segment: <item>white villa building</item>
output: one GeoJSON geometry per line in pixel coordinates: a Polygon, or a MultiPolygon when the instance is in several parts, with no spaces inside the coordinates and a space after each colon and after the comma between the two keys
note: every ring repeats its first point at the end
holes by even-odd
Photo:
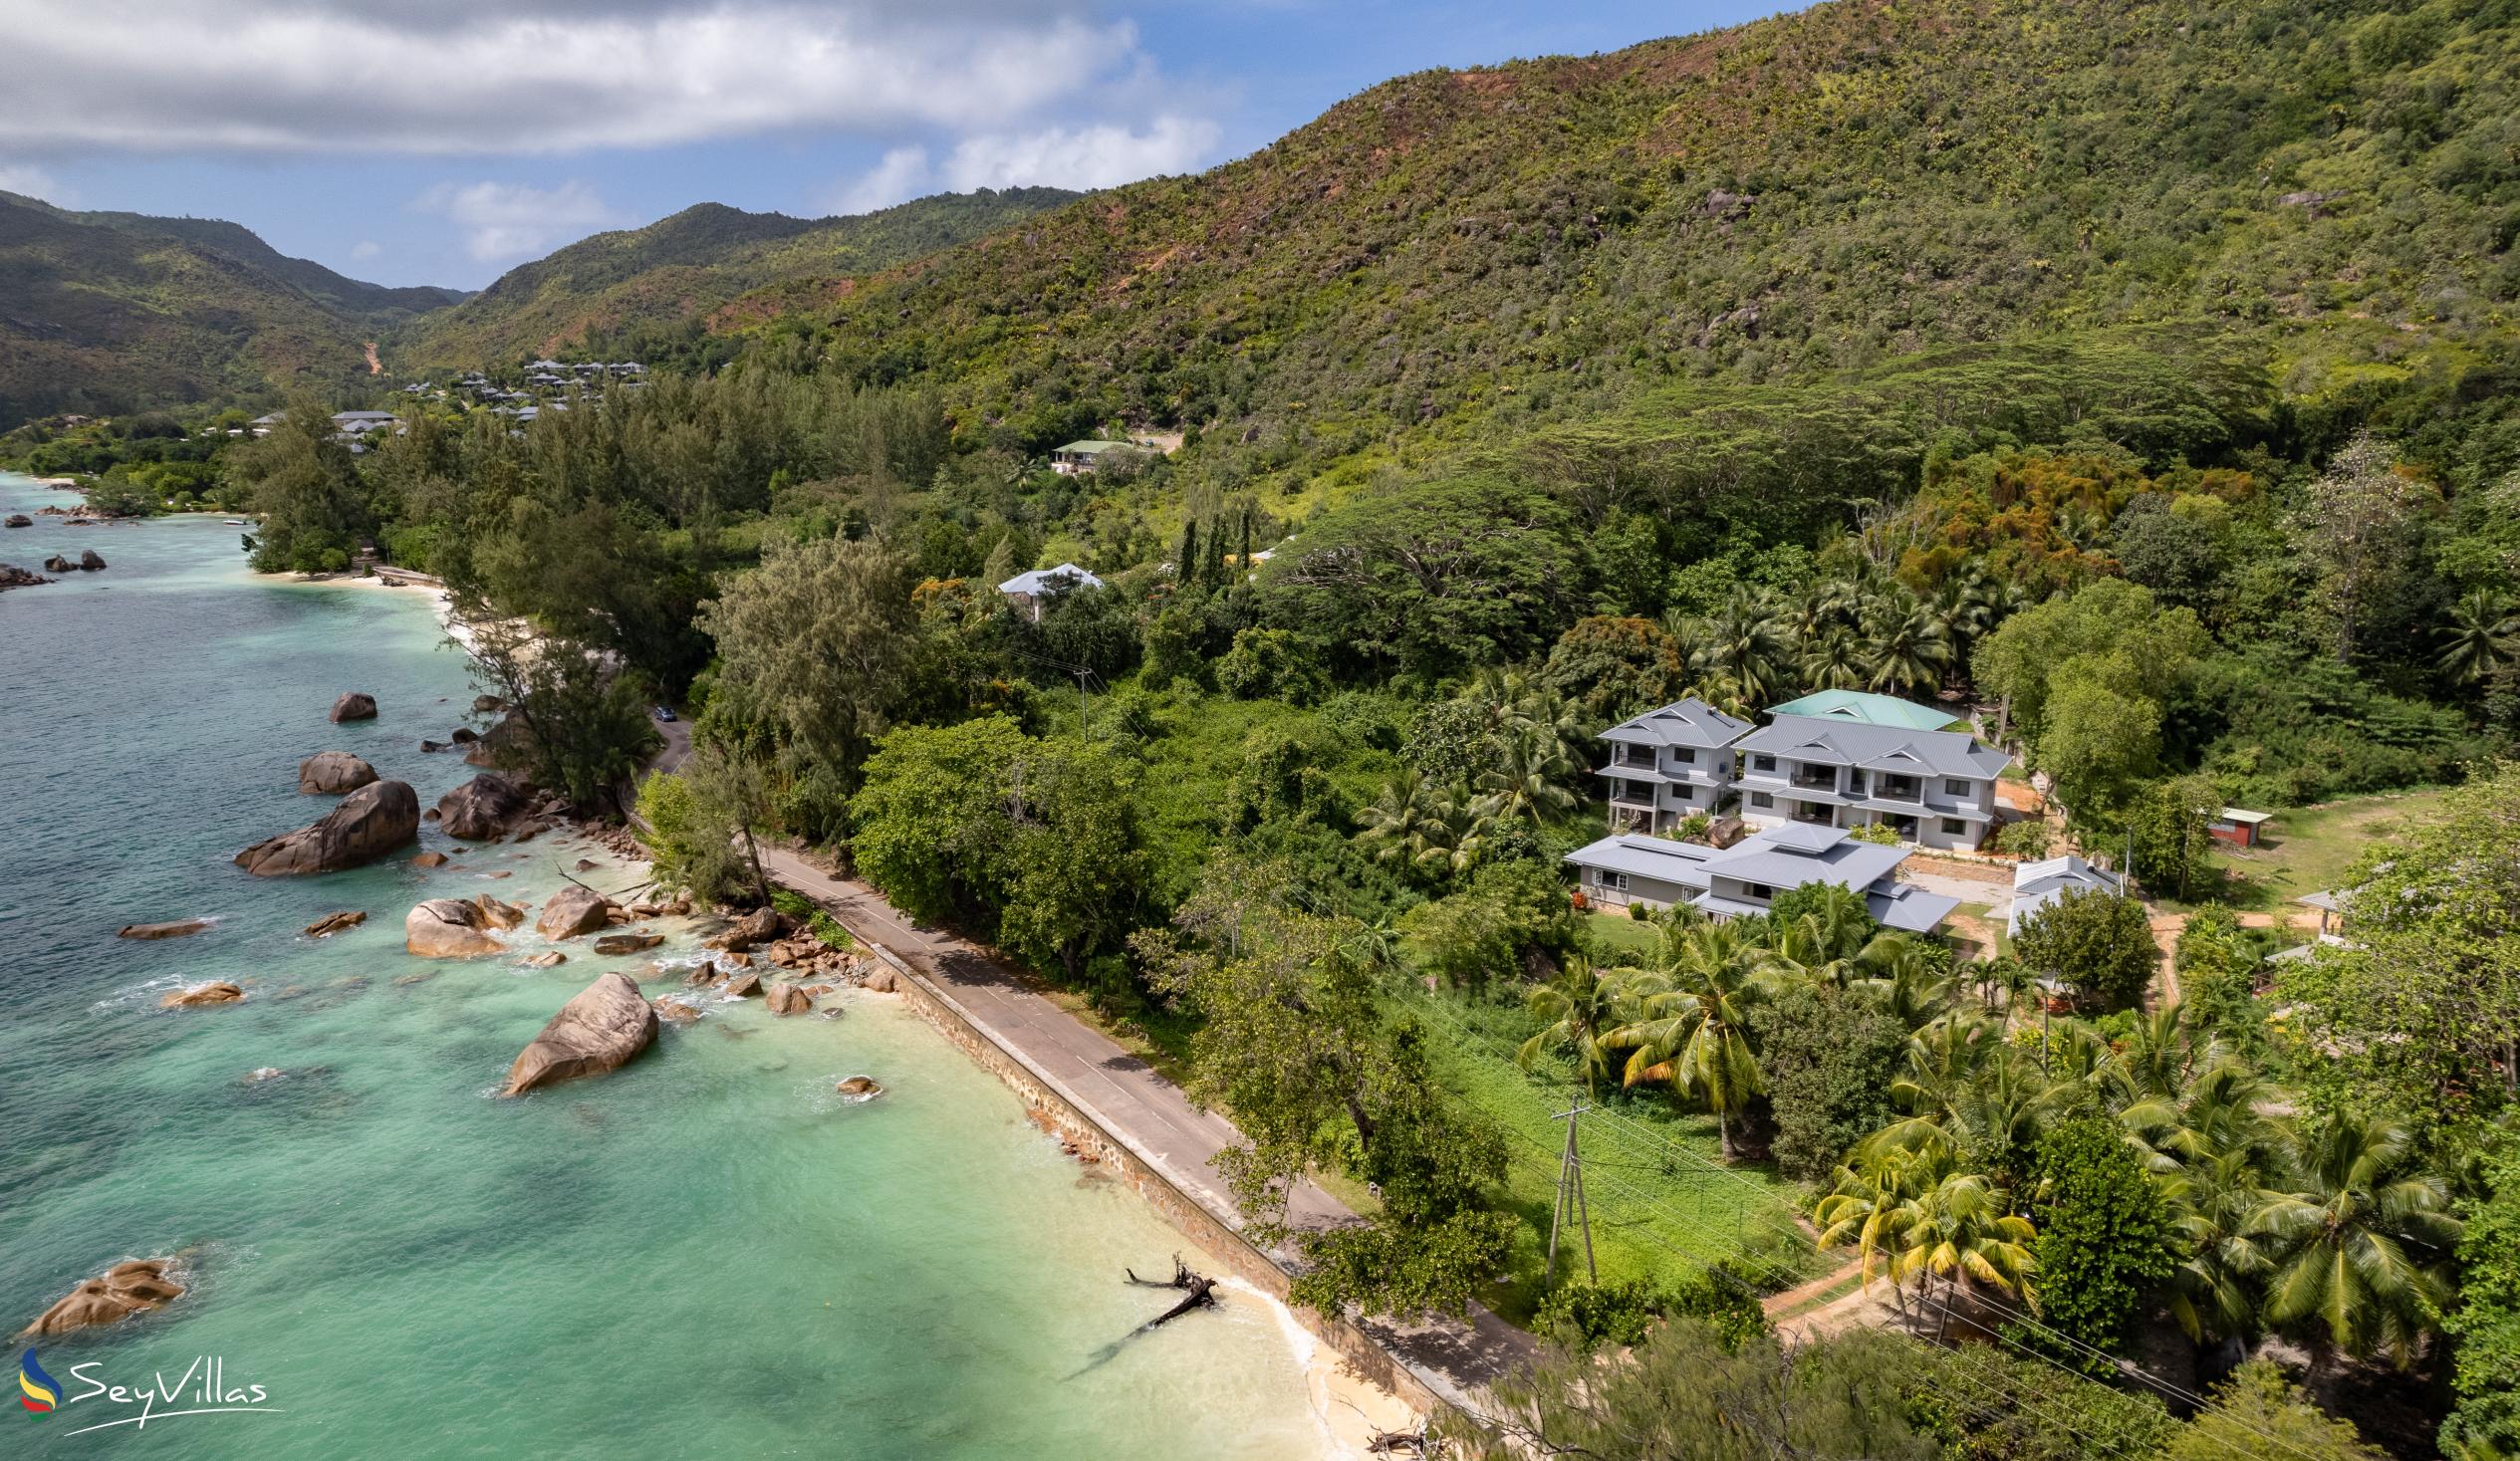
{"type": "Polygon", "coordinates": [[[1872,823],[1888,824],[1903,842],[1931,849],[1974,850],[1984,841],[1996,816],[1995,782],[2009,758],[1964,733],[1796,716],[1780,716],[1737,742],[1742,764],[1734,787],[1741,799],[1739,814],[1751,826],[1803,825],[1841,830],[1872,823]]]}
{"type": "Polygon", "coordinates": [[[1612,826],[1655,832],[1668,831],[1693,814],[1713,814],[1731,791],[1735,776],[1733,744],[1751,731],[1751,724],[1716,710],[1694,696],[1628,720],[1601,733],[1609,748],[1608,763],[1594,773],[1605,779],[1612,826]]]}
{"type": "Polygon", "coordinates": [[[1080,588],[1101,588],[1103,582],[1092,573],[1072,563],[1063,563],[1053,568],[1033,571],[1018,575],[998,585],[999,591],[1008,598],[1017,611],[1036,623],[1040,621],[1046,602],[1057,594],[1080,588]]]}
{"type": "Polygon", "coordinates": [[[1583,892],[1594,904],[1668,907],[1685,901],[1718,920],[1766,914],[1778,893],[1818,882],[1833,883],[1863,894],[1874,918],[1888,928],[1924,933],[1937,927],[1960,900],[1897,881],[1896,869],[1910,853],[1907,849],[1859,842],[1838,829],[1791,825],[1766,830],[1728,849],[1634,834],[1615,834],[1569,854],[1565,860],[1577,869],[1583,892]]]}

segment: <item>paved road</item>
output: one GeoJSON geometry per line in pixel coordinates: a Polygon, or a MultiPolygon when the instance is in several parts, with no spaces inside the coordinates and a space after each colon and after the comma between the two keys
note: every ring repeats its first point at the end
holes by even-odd
{"type": "MultiPolygon", "coordinates": [[[[1023,976],[955,934],[913,922],[868,885],[836,876],[791,852],[763,850],[764,865],[777,880],[818,901],[855,933],[891,951],[941,989],[975,1026],[1226,1225],[1239,1231],[1243,1223],[1214,1165],[1215,1156],[1241,1138],[1228,1120],[1194,1106],[1184,1093],[1123,1047],[1037,992],[1023,976]]],[[[1363,1326],[1414,1367],[1432,1388],[1458,1402],[1533,1351],[1529,1338],[1480,1308],[1469,1321],[1406,1326],[1376,1320],[1363,1326]]],[[[1308,1181],[1290,1199],[1291,1220],[1299,1227],[1329,1226],[1353,1218],[1351,1210],[1308,1181]]],[[[1284,1267],[1287,1253],[1272,1254],[1284,1267]]]]}

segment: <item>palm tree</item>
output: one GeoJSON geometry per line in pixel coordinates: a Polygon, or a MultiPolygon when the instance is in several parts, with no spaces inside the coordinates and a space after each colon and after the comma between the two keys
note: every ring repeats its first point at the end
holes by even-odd
{"type": "Polygon", "coordinates": [[[1414,868],[1427,864],[1430,854],[1439,856],[1448,844],[1441,815],[1442,793],[1417,772],[1409,769],[1386,784],[1379,798],[1356,815],[1361,830],[1357,841],[1372,848],[1377,860],[1396,860],[1414,868]]]}
{"type": "Polygon", "coordinates": [[[1752,699],[1772,699],[1781,684],[1787,646],[1779,619],[1771,608],[1746,590],[1729,601],[1707,625],[1712,638],[1711,657],[1713,665],[1734,682],[1752,699]]]}
{"type": "Polygon", "coordinates": [[[2472,686],[2520,655],[2520,616],[2509,599],[2482,590],[2469,593],[2450,611],[2448,620],[2439,631],[2441,646],[2434,663],[2452,682],[2472,686]]]}
{"type": "Polygon", "coordinates": [[[1598,1080],[1608,1074],[1614,1057],[1604,1041],[1616,1022],[1623,983],[1617,971],[1606,974],[1596,970],[1588,958],[1572,957],[1554,980],[1531,991],[1526,999],[1533,1014],[1548,1023],[1518,1050],[1516,1063],[1528,1071],[1545,1052],[1562,1051],[1570,1055],[1583,1078],[1588,1097],[1596,1091],[1598,1080]]]}
{"type": "Polygon", "coordinates": [[[1499,751],[1496,762],[1480,779],[1486,793],[1483,811],[1500,821],[1528,816],[1536,830],[1541,824],[1544,811],[1568,811],[1577,805],[1576,797],[1560,783],[1574,774],[1577,767],[1552,727],[1525,723],[1509,734],[1499,751]]]}
{"type": "Polygon", "coordinates": [[[2005,1042],[1995,1024],[1970,1018],[1955,1018],[1931,1023],[1910,1039],[1907,1071],[1890,1085],[1891,1098],[1909,1113],[1867,1137],[1860,1150],[1895,1148],[1965,1152],[2006,1188],[2026,1169],[2037,1140],[2050,1124],[2072,1108],[2082,1089],[2078,1079],[2057,1079],[2041,1069],[2036,1058],[2005,1042]]]}
{"type": "Polygon", "coordinates": [[[1832,624],[1804,640],[1798,666],[1803,682],[1815,689],[1847,689],[1862,685],[1866,673],[1864,657],[1854,634],[1844,626],[1832,624]]]}
{"type": "Polygon", "coordinates": [[[1722,1156],[1729,1161],[1738,1156],[1733,1120],[1765,1087],[1744,1019],[1748,1010],[1765,1000],[1764,952],[1730,924],[1705,922],[1667,936],[1663,968],[1630,982],[1623,1022],[1603,1039],[1607,1047],[1631,1051],[1622,1076],[1625,1086],[1666,1083],[1676,1091],[1700,1096],[1717,1119],[1722,1156]]]}
{"type": "MultiPolygon", "coordinates": [[[[2246,1333],[2257,1321],[2259,1280],[2273,1266],[2263,1239],[2248,1230],[2248,1219],[2267,1199],[2292,1135],[2286,1123],[2266,1111],[2274,1095],[2263,1079],[2236,1062],[2219,1060],[2167,1089],[2124,1106],[2118,1118],[2158,1184],[2184,1254],[2166,1286],[2169,1312],[2197,1345],[2246,1333]]],[[[2112,1081],[2118,1090],[2163,1082],[2112,1081]]]]}
{"type": "Polygon", "coordinates": [[[1854,1164],[1841,1170],[1839,1187],[1814,1209],[1823,1247],[1857,1244],[1867,1286],[1878,1271],[1889,1276],[1903,1311],[1907,1283],[1943,1278],[1947,1291],[1988,1289],[2028,1299],[2036,1231],[2027,1219],[2007,1211],[2002,1187],[1987,1174],[1965,1169],[1954,1152],[1887,1150],[1860,1152],[1854,1164]]]}
{"type": "Polygon", "coordinates": [[[1866,688],[1895,694],[1934,689],[1953,655],[1950,638],[1929,610],[1911,598],[1886,597],[1869,604],[1860,624],[1866,644],[1864,660],[1866,688]]]}
{"type": "Polygon", "coordinates": [[[2272,1325],[2312,1324],[2324,1343],[2356,1358],[2384,1352],[2401,1368],[2409,1367],[2431,1316],[2447,1306],[2451,1294],[2445,1271],[2460,1230],[2442,1181],[2422,1169],[2409,1129],[2392,1120],[2348,1115],[2336,1117],[2298,1146],[2290,1191],[2269,1192],[2245,1222],[2243,1232],[2267,1239],[2277,1256],[2267,1283],[2265,1316],[2272,1325]]]}

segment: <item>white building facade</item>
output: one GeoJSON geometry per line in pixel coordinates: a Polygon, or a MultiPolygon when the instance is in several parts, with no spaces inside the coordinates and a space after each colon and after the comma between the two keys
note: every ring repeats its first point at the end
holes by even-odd
{"type": "Polygon", "coordinates": [[[1875,823],[1888,825],[1901,841],[1929,849],[1973,851],[1984,842],[1996,818],[1995,782],[2009,758],[1962,732],[1921,730],[1785,715],[1739,739],[1740,767],[1735,785],[1744,822],[1757,827],[1803,826],[1844,830],[1875,823]]]}

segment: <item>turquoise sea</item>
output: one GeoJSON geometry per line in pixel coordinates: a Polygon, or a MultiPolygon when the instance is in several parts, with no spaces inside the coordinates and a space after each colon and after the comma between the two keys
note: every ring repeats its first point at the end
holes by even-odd
{"type": "MultiPolygon", "coordinates": [[[[472,770],[416,746],[457,726],[474,690],[420,592],[257,581],[243,570],[236,528],[192,516],[133,525],[0,531],[0,562],[96,547],[111,568],[0,596],[0,1326],[15,1331],[77,1283],[126,1257],[185,1254],[192,1291],[163,1312],[37,1347],[70,1402],[51,1415],[0,1414],[0,1457],[485,1457],[1295,1458],[1324,1453],[1299,1346],[1279,1312],[1247,1295],[1111,1349],[1168,1297],[1119,1282],[1191,1250],[1127,1189],[1079,1165],[1025,1121],[1013,1096],[887,996],[843,993],[840,1018],[771,1019],[756,1001],[714,1006],[622,1072],[513,1100],[492,1098],[507,1064],[563,1002],[609,966],[672,990],[695,947],[687,926],[656,954],[601,960],[576,941],[558,970],[519,967],[542,943],[524,928],[508,956],[456,964],[403,953],[401,914],[420,897],[486,892],[537,904],[589,848],[572,840],[473,850],[431,872],[401,858],[322,878],[255,880],[228,861],[237,848],[315,819],[330,802],[295,792],[295,763],[320,748],[351,749],[431,802],[472,770]],[[277,1413],[202,1414],[73,1433],[140,1413],[89,1385],[176,1386],[198,1356],[217,1359],[228,1390],[259,1384],[277,1413]],[[241,1005],[163,1012],[162,992],[218,977],[246,987],[241,1005]],[[126,922],[215,917],[211,932],[157,943],[116,938],[126,922]],[[349,688],[377,695],[378,720],[334,727],[326,709],[349,688]],[[319,943],[298,931],[325,912],[367,909],[369,925],[319,943]],[[862,1072],[888,1088],[880,1100],[852,1105],[832,1086],[862,1072]]],[[[0,514],[75,499],[0,475],[0,514]]],[[[618,889],[637,875],[610,864],[585,878],[618,889]]]]}

